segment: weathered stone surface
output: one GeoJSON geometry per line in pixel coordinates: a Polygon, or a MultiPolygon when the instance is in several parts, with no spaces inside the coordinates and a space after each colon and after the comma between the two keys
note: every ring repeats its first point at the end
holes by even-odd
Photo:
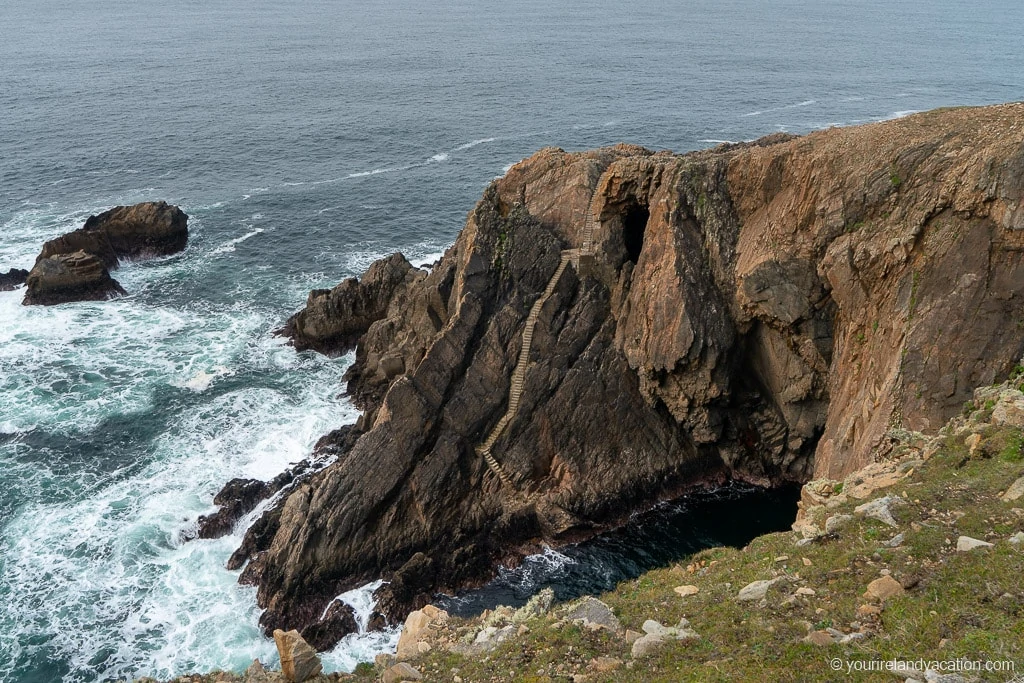
{"type": "Polygon", "coordinates": [[[272,633],[279,653],[281,664],[281,670],[287,680],[293,683],[301,683],[321,673],[322,665],[314,649],[308,645],[296,630],[286,632],[278,629],[272,633]]]}
{"type": "Polygon", "coordinates": [[[98,257],[80,250],[73,253],[61,254],[39,260],[33,268],[27,279],[27,290],[23,300],[23,305],[54,305],[70,302],[104,300],[127,293],[113,277],[98,257]]]}
{"type": "Polygon", "coordinates": [[[1013,482],[1011,485],[1001,497],[1001,500],[1005,502],[1012,502],[1020,499],[1024,494],[1024,475],[1013,482]]]}
{"type": "Polygon", "coordinates": [[[579,621],[584,628],[596,629],[606,629],[616,634],[624,630],[621,624],[610,608],[600,600],[589,596],[584,598],[576,605],[569,610],[564,617],[566,621],[579,621]]]}
{"type": "Polygon", "coordinates": [[[888,599],[902,594],[906,591],[901,584],[890,576],[886,575],[869,583],[865,592],[865,596],[874,598],[883,602],[888,599]]]}
{"type": "Polygon", "coordinates": [[[993,425],[1024,428],[1024,393],[1018,390],[1006,390],[1001,393],[992,413],[991,421],[993,425]]]}
{"type": "MultiPolygon", "coordinates": [[[[371,279],[348,285],[335,301],[344,315],[324,315],[323,330],[359,336],[347,389],[365,412],[359,423],[365,430],[348,457],[297,486],[267,516],[243,579],[257,583],[265,628],[316,620],[328,599],[370,580],[402,574],[402,590],[385,595],[383,614],[396,624],[441,588],[455,589],[488,579],[498,561],[514,562],[527,543],[576,541],[622,521],[628,513],[697,485],[731,476],[757,482],[843,480],[885,446],[894,419],[913,432],[936,428],[961,409],[972,388],[1006,375],[1024,351],[1024,331],[1016,325],[1024,289],[1024,233],[1016,227],[1024,167],[1019,126],[1024,104],[924,113],[890,122],[731,146],[681,156],[625,146],[575,154],[549,148],[518,164],[488,188],[453,247],[429,273],[406,268],[399,256],[378,263],[371,279]],[[519,407],[490,451],[513,485],[505,485],[474,451],[503,417],[529,311],[557,270],[562,250],[580,247],[589,214],[594,262],[582,275],[571,265],[554,284],[537,321],[519,407]]],[[[319,293],[306,314],[329,309],[330,293],[319,293]]]]}
{"type": "Polygon", "coordinates": [[[736,596],[737,601],[757,601],[765,598],[769,589],[781,580],[779,577],[774,579],[755,581],[743,587],[736,596]]]}
{"type": "Polygon", "coordinates": [[[25,284],[30,271],[22,269],[15,269],[11,268],[5,273],[0,273],[0,291],[11,291],[25,284]]]}
{"type": "Polygon", "coordinates": [[[185,249],[188,237],[187,223],[188,217],[180,208],[161,201],[142,203],[130,206],[119,206],[88,218],[83,227],[44,244],[37,261],[58,255],[82,251],[92,254],[101,259],[107,268],[115,268],[122,259],[139,259],[172,254],[185,249]]]}
{"type": "Polygon", "coordinates": [[[431,621],[430,617],[421,610],[417,610],[410,613],[407,618],[397,646],[397,657],[401,660],[413,659],[419,655],[419,650],[417,646],[431,621]]]}
{"type": "Polygon", "coordinates": [[[902,500],[895,496],[886,496],[874,500],[856,507],[854,511],[857,515],[862,515],[866,517],[876,519],[892,527],[897,527],[898,525],[891,511],[891,507],[898,504],[902,504],[902,500]]]}
{"type": "Polygon", "coordinates": [[[382,679],[383,683],[399,683],[402,681],[416,681],[423,680],[423,675],[416,669],[407,663],[401,662],[388,669],[383,673],[382,679]]]}
{"type": "Polygon", "coordinates": [[[686,597],[698,594],[699,592],[699,587],[692,585],[685,585],[683,586],[678,586],[673,589],[675,593],[676,593],[682,597],[686,597]]]}
{"type": "Polygon", "coordinates": [[[981,540],[962,535],[958,537],[956,548],[958,552],[967,552],[981,548],[992,547],[994,544],[981,540]]]}

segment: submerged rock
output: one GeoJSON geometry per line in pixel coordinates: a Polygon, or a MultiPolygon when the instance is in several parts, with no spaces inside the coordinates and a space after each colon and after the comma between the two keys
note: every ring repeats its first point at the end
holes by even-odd
{"type": "Polygon", "coordinates": [[[104,264],[98,257],[83,251],[78,251],[73,253],[57,255],[39,260],[33,268],[26,281],[27,290],[23,300],[23,305],[51,305],[79,301],[97,301],[109,299],[126,293],[119,283],[113,279],[104,264]]]}

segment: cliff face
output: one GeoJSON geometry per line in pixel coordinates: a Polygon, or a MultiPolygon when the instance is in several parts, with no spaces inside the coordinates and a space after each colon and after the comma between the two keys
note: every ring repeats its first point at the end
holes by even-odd
{"type": "Polygon", "coordinates": [[[348,390],[366,412],[357,427],[365,433],[332,465],[298,486],[258,524],[245,545],[250,562],[242,579],[258,584],[265,628],[312,628],[335,594],[385,574],[394,579],[379,595],[381,608],[391,620],[424,603],[437,588],[455,588],[486,578],[494,564],[543,541],[557,542],[589,535],[645,505],[695,484],[732,476],[765,483],[849,474],[887,447],[886,430],[897,422],[916,430],[936,428],[959,410],[974,386],[993,382],[1024,352],[1024,206],[1024,104],[934,112],[863,127],[822,131],[800,138],[781,136],[681,156],[624,146],[577,154],[547,148],[517,165],[488,188],[456,242],[432,271],[417,271],[397,255],[378,264],[361,280],[316,293],[289,326],[300,345],[335,352],[358,339],[348,390]]]}

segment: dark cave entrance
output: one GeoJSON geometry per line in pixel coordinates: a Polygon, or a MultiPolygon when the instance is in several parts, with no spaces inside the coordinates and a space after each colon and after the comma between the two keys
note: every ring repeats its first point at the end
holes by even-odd
{"type": "Polygon", "coordinates": [[[628,260],[636,264],[638,261],[643,247],[645,231],[650,217],[650,209],[634,200],[627,205],[623,218],[623,238],[628,260]]]}

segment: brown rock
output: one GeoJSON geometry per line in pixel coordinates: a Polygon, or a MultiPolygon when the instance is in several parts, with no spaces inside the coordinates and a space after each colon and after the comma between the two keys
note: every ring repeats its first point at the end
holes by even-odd
{"type": "Polygon", "coordinates": [[[309,646],[297,631],[293,630],[287,632],[277,629],[273,634],[280,658],[282,672],[287,679],[293,683],[301,683],[321,673],[322,669],[321,663],[314,649],[309,646]]]}
{"type": "Polygon", "coordinates": [[[94,255],[101,259],[107,268],[115,268],[122,259],[138,259],[173,254],[186,248],[188,235],[187,224],[188,216],[177,207],[161,201],[142,203],[130,206],[119,206],[97,215],[89,217],[82,228],[45,243],[37,261],[61,254],[69,254],[80,250],[94,255]]]}
{"type": "Polygon", "coordinates": [[[826,631],[820,630],[816,630],[807,635],[803,640],[805,642],[820,646],[830,645],[834,643],[834,639],[831,634],[826,631]]]}
{"type": "Polygon", "coordinates": [[[307,623],[334,595],[382,576],[403,575],[401,590],[384,591],[381,611],[394,623],[428,602],[436,589],[478,584],[527,543],[577,540],[619,523],[631,512],[693,486],[731,476],[766,483],[824,478],[837,481],[868,463],[895,418],[916,431],[937,427],[958,412],[972,389],[1008,372],[1024,347],[1024,331],[1016,325],[1024,283],[1022,104],[924,113],[895,121],[676,155],[623,146],[577,154],[546,148],[489,186],[453,247],[429,273],[410,268],[399,256],[378,262],[364,278],[312,296],[300,328],[311,339],[358,341],[347,389],[366,412],[359,423],[366,429],[347,458],[293,489],[267,516],[247,579],[258,582],[264,627],[307,623]],[[562,251],[593,245],[593,264],[561,268],[562,251]],[[509,391],[516,367],[523,389],[511,413],[509,391]],[[520,365],[531,306],[544,303],[529,323],[531,347],[520,365]],[[475,451],[493,431],[492,464],[475,451]]]}
{"type": "Polygon", "coordinates": [[[95,256],[82,251],[57,255],[39,260],[33,268],[27,279],[27,290],[23,301],[23,305],[53,305],[78,301],[103,300],[126,294],[125,290],[111,276],[101,260],[95,256]]]}
{"type": "Polygon", "coordinates": [[[409,664],[404,662],[400,662],[385,671],[382,678],[383,683],[398,683],[402,681],[418,681],[423,679],[423,675],[409,664]]]}
{"type": "Polygon", "coordinates": [[[889,598],[901,595],[906,591],[901,584],[890,576],[886,575],[869,583],[864,596],[877,599],[878,601],[883,602],[889,598]]]}

